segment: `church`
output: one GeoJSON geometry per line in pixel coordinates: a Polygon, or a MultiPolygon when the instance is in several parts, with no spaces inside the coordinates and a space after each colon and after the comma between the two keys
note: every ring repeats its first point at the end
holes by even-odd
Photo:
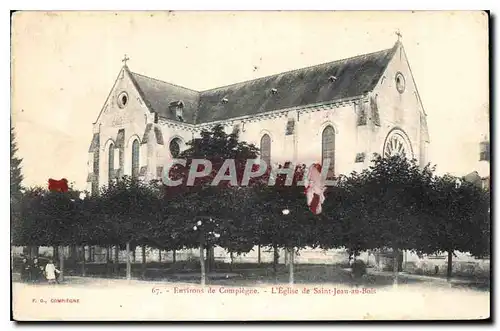
{"type": "Polygon", "coordinates": [[[400,153],[417,160],[421,166],[426,165],[428,148],[430,142],[425,113],[402,42],[399,40],[390,48],[348,58],[203,91],[198,91],[134,72],[124,63],[93,126],[93,136],[88,152],[88,190],[94,194],[102,186],[124,175],[146,180],[161,179],[168,160],[176,157],[185,148],[187,142],[197,137],[200,131],[221,123],[228,133],[239,130],[240,140],[255,144],[261,151],[261,158],[268,164],[288,162],[309,164],[329,159],[329,175],[347,174],[368,167],[375,153],[384,156],[400,153]]]}

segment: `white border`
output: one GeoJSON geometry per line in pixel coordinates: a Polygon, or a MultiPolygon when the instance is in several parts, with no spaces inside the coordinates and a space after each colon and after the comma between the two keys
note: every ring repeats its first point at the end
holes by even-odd
{"type": "MultiPolygon", "coordinates": [[[[76,2],[57,0],[50,0],[40,1],[36,0],[14,1],[5,0],[1,3],[1,7],[9,10],[13,8],[25,10],[47,10],[51,9],[66,10],[146,10],[164,9],[179,10],[334,10],[445,10],[449,9],[458,10],[475,10],[492,9],[492,13],[498,13],[499,2],[495,0],[465,0],[445,1],[430,0],[408,1],[373,0],[336,2],[332,5],[326,1],[320,0],[297,1],[293,0],[281,1],[255,0],[242,3],[242,1],[223,1],[219,0],[203,1],[183,0],[171,1],[166,4],[164,1],[149,1],[145,0],[138,2],[86,0],[84,8],[76,2]]],[[[7,14],[7,10],[2,10],[2,44],[3,48],[1,53],[4,72],[0,76],[2,80],[2,99],[6,108],[10,110],[10,18],[7,14]]],[[[4,300],[1,309],[3,315],[2,324],[7,324],[5,329],[13,328],[14,324],[10,321],[10,302],[4,300]]],[[[9,265],[5,264],[0,272],[4,286],[4,292],[8,298],[10,291],[9,265]]],[[[1,209],[4,214],[3,220],[9,219],[9,204],[6,193],[1,209]]],[[[3,129],[5,130],[4,136],[7,137],[9,130],[6,124],[10,122],[7,111],[1,112],[5,117],[3,129]]],[[[3,243],[10,243],[10,231],[2,231],[4,238],[3,243]]],[[[335,328],[344,327],[350,329],[358,325],[334,325],[335,328]]],[[[5,175],[5,182],[11,181],[7,177],[7,168],[0,172],[5,175]]],[[[98,329],[99,325],[82,326],[76,327],[98,329]]],[[[7,156],[7,144],[3,144],[3,151],[7,156]]],[[[53,329],[52,325],[43,325],[38,327],[53,329]]],[[[498,94],[497,86],[494,92],[495,102],[498,94]]],[[[422,326],[416,325],[410,328],[420,330],[422,326]]],[[[25,329],[30,329],[37,326],[29,325],[25,329]]],[[[3,167],[8,168],[7,163],[2,163],[3,167]]],[[[4,222],[4,226],[8,228],[8,222],[4,222]]],[[[9,257],[3,260],[11,262],[9,257]]],[[[392,327],[401,328],[397,324],[392,327]]],[[[177,327],[169,324],[169,328],[177,327]]],[[[491,298],[495,296],[492,291],[491,298]]],[[[497,41],[496,35],[493,42],[497,41]]],[[[491,255],[496,259],[496,254],[491,255]]],[[[370,325],[371,328],[378,325],[370,325]]]]}

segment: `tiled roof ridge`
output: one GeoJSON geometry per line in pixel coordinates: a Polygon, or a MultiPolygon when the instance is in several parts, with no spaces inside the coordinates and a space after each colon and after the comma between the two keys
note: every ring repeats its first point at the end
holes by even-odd
{"type": "Polygon", "coordinates": [[[144,75],[136,72],[130,71],[132,74],[136,75],[170,85],[201,94],[205,92],[208,92],[229,87],[248,83],[254,81],[268,78],[276,76],[314,68],[330,64],[333,64],[351,60],[358,58],[370,56],[387,52],[393,49],[394,47],[389,48],[373,52],[361,54],[355,56],[322,63],[309,66],[281,72],[265,76],[255,78],[243,81],[225,85],[204,90],[199,91],[172,83],[156,78],[144,75]]]}
{"type": "Polygon", "coordinates": [[[217,87],[211,89],[200,91],[200,93],[208,92],[229,87],[248,83],[254,81],[268,78],[278,76],[284,74],[288,74],[300,71],[314,68],[330,64],[333,64],[345,61],[351,60],[362,57],[374,55],[379,53],[383,53],[392,50],[392,46],[391,48],[386,49],[368,53],[361,54],[354,56],[337,60],[322,63],[290,70],[277,73],[248,80],[217,87]]]}

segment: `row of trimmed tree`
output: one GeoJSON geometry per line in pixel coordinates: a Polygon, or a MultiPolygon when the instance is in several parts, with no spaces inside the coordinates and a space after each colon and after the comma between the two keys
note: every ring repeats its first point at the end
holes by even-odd
{"type": "MultiPolygon", "coordinates": [[[[83,200],[78,200],[78,192],[51,192],[38,188],[29,189],[21,196],[12,227],[14,245],[62,246],[77,245],[118,246],[129,252],[139,246],[170,250],[201,247],[201,253],[215,246],[223,247],[231,254],[247,253],[255,247],[283,248],[291,252],[307,247],[318,247],[326,249],[344,247],[355,253],[375,249],[392,249],[395,255],[402,249],[428,254],[448,251],[450,276],[453,251],[469,252],[476,256],[489,254],[490,223],[489,210],[489,193],[474,185],[450,176],[436,176],[432,167],[421,169],[413,162],[397,156],[386,158],[376,157],[370,169],[338,178],[336,186],[328,187],[322,213],[314,216],[307,208],[304,187],[297,184],[304,177],[305,165],[296,165],[291,186],[285,185],[286,175],[276,175],[274,187],[267,185],[271,171],[251,180],[248,186],[240,186],[246,161],[258,157],[258,149],[238,140],[238,133],[226,135],[221,127],[216,127],[211,131],[204,131],[199,139],[192,140],[180,157],[187,160],[186,166],[174,166],[169,173],[172,179],[182,178],[185,184],[192,160],[201,158],[211,160],[212,167],[203,178],[197,178],[193,186],[184,185],[168,187],[157,181],[146,183],[125,177],[104,187],[100,193],[83,200]],[[209,185],[227,158],[236,160],[237,183],[226,180],[215,186],[209,185]],[[286,216],[281,212],[285,209],[291,211],[286,216]]],[[[204,258],[200,258],[204,283],[204,258]]],[[[126,276],[130,277],[129,263],[126,276]]]]}

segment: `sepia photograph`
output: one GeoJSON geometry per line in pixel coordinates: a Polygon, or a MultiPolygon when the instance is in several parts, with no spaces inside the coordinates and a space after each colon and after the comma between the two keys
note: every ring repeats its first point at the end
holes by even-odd
{"type": "Polygon", "coordinates": [[[488,11],[16,11],[11,18],[10,215],[11,319],[21,321],[382,321],[489,320],[491,303],[490,64],[490,17],[488,11]]]}

